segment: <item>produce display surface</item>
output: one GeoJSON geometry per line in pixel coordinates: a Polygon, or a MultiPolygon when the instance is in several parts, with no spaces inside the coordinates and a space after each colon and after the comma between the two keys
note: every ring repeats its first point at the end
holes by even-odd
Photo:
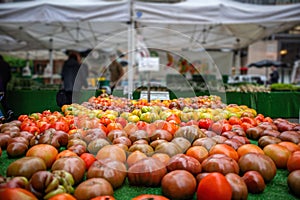
{"type": "MultiPolygon", "coordinates": [[[[299,118],[299,114],[300,106],[299,102],[300,100],[300,91],[274,91],[270,92],[226,92],[226,100],[227,104],[232,104],[245,105],[252,108],[256,109],[260,113],[273,118],[299,118]],[[275,110],[274,105],[277,105],[275,110]]],[[[25,114],[29,114],[33,112],[40,112],[43,110],[59,111],[61,109],[57,106],[55,98],[57,90],[17,90],[13,91],[8,91],[8,98],[10,105],[15,111],[17,115],[25,114]]],[[[175,99],[181,97],[190,97],[191,95],[190,91],[187,92],[183,91],[175,91],[170,94],[170,99],[175,99]]],[[[91,97],[95,95],[95,90],[82,90],[81,102],[86,101],[91,97]]],[[[114,95],[120,97],[124,97],[123,91],[114,90],[114,95]]],[[[194,95],[198,96],[209,95],[209,92],[195,92],[194,95]]],[[[134,93],[134,99],[139,99],[139,94],[134,93]]]]}
{"type": "Polygon", "coordinates": [[[103,94],[98,97],[92,97],[81,104],[63,105],[60,112],[47,110],[19,116],[17,120],[0,125],[0,197],[6,199],[62,199],[103,199],[257,199],[299,199],[300,173],[300,125],[280,118],[273,119],[258,112],[254,109],[244,105],[226,104],[217,96],[203,96],[160,101],[132,100],[103,94]]]}

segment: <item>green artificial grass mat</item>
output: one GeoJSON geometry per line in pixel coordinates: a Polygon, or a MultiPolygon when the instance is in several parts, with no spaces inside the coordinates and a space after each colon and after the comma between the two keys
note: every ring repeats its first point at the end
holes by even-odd
{"type": "MultiPolygon", "coordinates": [[[[287,183],[288,170],[277,169],[277,174],[271,182],[267,183],[264,191],[260,194],[248,194],[248,199],[251,200],[294,200],[299,199],[290,193],[287,183]]],[[[162,195],[162,191],[160,187],[146,187],[130,186],[127,179],[126,180],[122,187],[115,190],[114,193],[114,197],[118,200],[131,200],[132,198],[141,194],[155,194],[162,195]]],[[[6,174],[6,170],[10,163],[11,163],[19,158],[9,158],[5,150],[3,150],[0,159],[0,175],[5,176],[6,174]]],[[[192,199],[196,200],[196,196],[192,199]]]]}

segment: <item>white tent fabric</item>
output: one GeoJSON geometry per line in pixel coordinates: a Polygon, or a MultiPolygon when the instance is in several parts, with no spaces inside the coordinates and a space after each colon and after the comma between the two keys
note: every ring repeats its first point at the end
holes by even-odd
{"type": "MultiPolygon", "coordinates": [[[[148,28],[140,30],[148,46],[153,46],[171,49],[190,49],[195,41],[207,49],[218,49],[222,48],[237,49],[244,47],[271,34],[289,29],[300,22],[300,4],[271,6],[247,4],[226,0],[213,0],[207,1],[188,0],[178,3],[153,3],[137,1],[133,1],[133,16],[139,27],[156,27],[156,29],[148,28]],[[179,34],[190,38],[191,44],[177,38],[179,34]],[[167,29],[176,30],[177,34],[171,34],[167,29]]],[[[128,26],[126,22],[130,21],[130,0],[111,1],[99,0],[60,0],[36,0],[34,1],[1,4],[0,11],[0,36],[1,40],[0,51],[35,50],[50,49],[59,50],[68,48],[79,49],[92,48],[106,40],[105,45],[110,48],[128,45],[128,33],[121,34],[115,41],[108,42],[107,38],[123,31],[127,31],[128,26]]]]}
{"type": "MultiPolygon", "coordinates": [[[[43,50],[52,49],[56,50],[67,49],[78,49],[93,48],[112,35],[127,30],[127,23],[130,19],[129,5],[127,0],[114,1],[92,0],[65,0],[61,1],[57,0],[48,1],[42,0],[33,1],[14,3],[6,3],[1,5],[0,10],[0,34],[1,42],[0,51],[35,50],[43,50]]],[[[127,36],[125,33],[124,37],[120,37],[119,40],[107,45],[112,45],[109,47],[122,43],[127,43],[127,36]]]]}
{"type": "Polygon", "coordinates": [[[237,49],[245,47],[254,42],[270,35],[274,33],[286,30],[300,23],[300,4],[280,5],[272,6],[248,4],[227,0],[211,0],[207,1],[191,0],[187,0],[182,2],[173,4],[161,3],[135,2],[134,7],[134,20],[138,22],[139,27],[150,27],[163,28],[158,33],[156,29],[147,28],[140,33],[150,45],[157,46],[160,42],[162,48],[191,48],[192,43],[196,41],[200,45],[207,49],[218,49],[222,48],[237,49]],[[167,29],[171,29],[177,31],[183,35],[190,38],[191,43],[182,43],[180,39],[176,39],[177,35],[170,35],[167,29]]]}

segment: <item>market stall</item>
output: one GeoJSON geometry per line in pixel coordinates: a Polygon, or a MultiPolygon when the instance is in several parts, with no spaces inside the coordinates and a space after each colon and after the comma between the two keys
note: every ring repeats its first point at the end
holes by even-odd
{"type": "MultiPolygon", "coordinates": [[[[64,105],[60,108],[56,106],[55,97],[57,90],[40,90],[32,91],[18,90],[9,92],[10,101],[18,113],[18,120],[0,125],[0,197],[10,200],[20,199],[23,194],[33,200],[57,198],[61,194],[67,195],[71,199],[90,199],[102,196],[106,199],[132,199],[138,195],[147,194],[163,195],[165,199],[197,199],[218,198],[231,199],[234,195],[244,199],[294,199],[299,197],[300,170],[299,166],[300,138],[300,125],[281,118],[297,117],[299,109],[299,92],[225,92],[223,84],[223,79],[215,64],[208,59],[212,74],[205,74],[209,93],[194,91],[189,82],[182,75],[179,84],[184,85],[178,91],[173,90],[169,100],[153,100],[124,98],[123,91],[110,96],[106,94],[95,96],[95,89],[82,91],[81,102],[69,105],[64,105]],[[287,99],[282,97],[290,96],[291,100],[287,104],[287,99]]],[[[216,1],[211,5],[199,9],[195,1],[188,1],[173,5],[164,13],[155,13],[168,5],[134,2],[137,23],[147,25],[149,18],[155,19],[171,13],[170,20],[175,19],[185,24],[184,18],[197,9],[216,22],[228,16],[227,20],[234,24],[224,26],[218,31],[231,30],[240,30],[239,22],[232,19],[245,19],[245,24],[251,17],[253,12],[261,11],[260,19],[275,18],[271,31],[283,30],[293,25],[299,14],[298,3],[295,10],[289,6],[283,6],[270,12],[260,7],[247,7],[242,11],[239,3],[225,4],[216,1]],[[287,23],[280,18],[283,7],[291,24],[287,23]],[[216,17],[214,13],[226,13],[226,16],[216,17]],[[240,17],[230,15],[239,10],[240,17]],[[172,14],[184,14],[180,18],[172,14]],[[180,13],[178,9],[189,11],[180,13]]],[[[186,37],[182,40],[178,40],[178,31],[167,31],[170,35],[158,36],[158,30],[166,31],[158,28],[140,29],[149,48],[162,48],[177,55],[181,55],[178,42],[187,42],[192,37],[186,37]]],[[[244,34],[236,35],[230,31],[231,38],[222,36],[218,41],[222,45],[218,47],[239,48],[249,44],[249,30],[246,25],[247,36],[245,40],[239,38],[244,34]]],[[[75,43],[65,44],[75,48],[85,46],[85,36],[78,32],[79,21],[63,24],[75,28],[75,43]],[[83,39],[77,43],[78,38],[83,39]]],[[[96,11],[103,2],[112,13],[120,9],[107,6],[122,4],[121,8],[127,8],[127,1],[90,1],[90,6],[97,2],[99,7],[95,6],[96,11]]],[[[263,28],[258,31],[259,38],[271,34],[266,30],[268,22],[263,20],[263,28]]],[[[77,2],[73,11],[83,12],[85,3],[77,2]]],[[[31,32],[26,32],[20,39],[32,39],[31,32]]],[[[198,21],[199,14],[195,19],[185,19],[190,22],[198,21]]],[[[166,67],[164,72],[169,70],[177,74],[176,70],[166,67]]],[[[90,21],[86,18],[86,28],[90,26],[90,21]]],[[[36,45],[44,45],[42,38],[36,45]]],[[[109,35],[102,31],[98,36],[109,35]]],[[[43,2],[39,9],[45,11],[43,2]]],[[[88,44],[93,43],[95,37],[91,38],[88,44]]],[[[50,26],[60,22],[49,22],[50,26]]],[[[103,43],[108,45],[112,38],[103,43]]],[[[46,34],[46,38],[47,44],[50,37],[46,34]]],[[[55,6],[60,9],[63,3],[55,6]]],[[[250,38],[257,34],[252,32],[250,38]]],[[[148,74],[140,70],[142,75],[148,74]]],[[[34,1],[38,6],[40,1],[34,1]]],[[[204,44],[209,41],[204,38],[204,44]]],[[[168,22],[162,21],[164,26],[168,22]]],[[[212,48],[217,47],[210,43],[212,48]]],[[[47,3],[46,8],[52,4],[47,3]]]]}
{"type": "Polygon", "coordinates": [[[245,199],[294,199],[298,196],[295,184],[299,181],[297,174],[299,170],[297,163],[300,138],[298,134],[299,124],[280,119],[272,119],[257,112],[253,109],[243,105],[228,105],[221,102],[218,96],[203,96],[191,98],[183,98],[160,102],[155,100],[149,102],[142,100],[134,100],[104,95],[89,99],[81,104],[63,105],[61,112],[52,112],[47,110],[20,116],[17,121],[13,121],[0,126],[1,156],[0,175],[9,177],[18,176],[13,179],[7,178],[0,179],[0,194],[7,199],[19,198],[25,192],[32,199],[42,198],[47,199],[60,194],[69,195],[78,199],[89,199],[99,196],[115,199],[132,199],[142,194],[163,195],[169,199],[198,199],[205,198],[209,195],[220,195],[219,191],[224,191],[224,183],[229,185],[224,194],[230,200],[232,195],[243,195],[245,199]],[[212,187],[211,183],[205,184],[206,180],[215,176],[224,177],[221,186],[215,182],[212,193],[207,187],[212,187]],[[252,176],[258,177],[257,186],[248,185],[249,181],[253,181],[252,176]],[[43,183],[47,189],[42,191],[35,183],[43,183]],[[234,176],[236,181],[241,181],[238,188],[229,176],[234,176]],[[176,192],[168,193],[171,185],[177,188],[176,192]],[[171,176],[172,183],[167,184],[171,176]],[[114,111],[109,105],[114,105],[114,111]],[[93,190],[89,187],[98,188],[93,190]],[[154,157],[159,155],[165,157],[154,157]],[[179,178],[176,173],[180,174],[179,178]]]}

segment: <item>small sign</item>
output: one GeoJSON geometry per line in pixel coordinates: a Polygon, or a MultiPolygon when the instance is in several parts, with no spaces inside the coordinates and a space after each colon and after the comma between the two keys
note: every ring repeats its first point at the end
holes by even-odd
{"type": "Polygon", "coordinates": [[[144,57],[140,60],[139,64],[139,68],[138,66],[139,71],[159,71],[159,58],[157,57],[144,57]]]}
{"type": "MultiPolygon", "coordinates": [[[[169,92],[165,91],[150,91],[150,100],[168,100],[170,99],[169,94],[169,92]]],[[[146,91],[141,91],[140,98],[141,99],[148,99],[148,92],[146,91]]]]}

